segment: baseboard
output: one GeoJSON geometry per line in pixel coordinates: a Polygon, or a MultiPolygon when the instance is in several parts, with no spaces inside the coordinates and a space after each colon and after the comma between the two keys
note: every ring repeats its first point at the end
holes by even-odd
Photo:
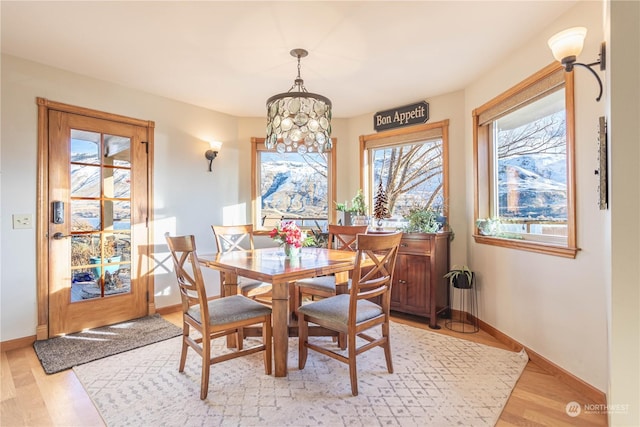
{"type": "Polygon", "coordinates": [[[182,310],[182,304],[177,304],[175,305],[167,306],[159,308],[156,309],[156,313],[160,314],[161,315],[166,315],[174,313],[182,310]]]}
{"type": "Polygon", "coordinates": [[[590,400],[590,403],[606,405],[606,394],[593,386],[589,384],[527,347],[483,321],[477,318],[480,329],[492,336],[502,343],[508,346],[514,350],[519,351],[524,348],[528,355],[530,360],[568,386],[581,394],[586,398],[590,400]]]}
{"type": "Polygon", "coordinates": [[[36,336],[35,335],[29,336],[15,339],[6,341],[0,342],[0,351],[3,352],[10,351],[26,347],[32,346],[36,340],[36,336]]]}

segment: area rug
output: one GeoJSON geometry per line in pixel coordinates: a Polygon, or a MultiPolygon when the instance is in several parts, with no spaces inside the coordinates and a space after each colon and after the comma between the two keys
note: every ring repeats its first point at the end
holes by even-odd
{"type": "MultiPolygon", "coordinates": [[[[75,367],[74,371],[98,409],[108,426],[321,426],[377,426],[382,425],[405,426],[494,426],[528,360],[525,351],[516,353],[479,344],[392,322],[391,332],[394,374],[387,373],[382,349],[374,349],[358,356],[359,396],[352,397],[347,365],[310,350],[305,370],[297,369],[297,338],[289,341],[289,372],[286,378],[264,375],[262,354],[258,353],[211,366],[208,398],[200,401],[200,357],[189,349],[185,373],[178,372],[181,339],[177,338],[75,367]]],[[[214,340],[215,351],[226,351],[225,340],[214,340]]],[[[336,345],[327,338],[326,346],[336,345]]]]}
{"type": "Polygon", "coordinates": [[[181,335],[182,329],[162,318],[159,314],[149,316],[108,326],[101,327],[50,339],[34,342],[34,349],[46,373],[51,374],[85,363],[93,361],[181,335]]]}

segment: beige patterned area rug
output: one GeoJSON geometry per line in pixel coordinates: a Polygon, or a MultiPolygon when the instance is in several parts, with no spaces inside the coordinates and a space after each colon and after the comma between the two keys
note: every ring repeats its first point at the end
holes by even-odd
{"type": "MultiPolygon", "coordinates": [[[[185,373],[178,373],[180,338],[176,338],[75,367],[74,371],[97,407],[108,426],[405,426],[494,426],[528,360],[525,352],[516,353],[479,344],[392,322],[391,332],[394,374],[387,373],[382,349],[374,349],[358,356],[359,396],[351,396],[347,365],[310,351],[305,369],[297,370],[297,338],[289,341],[289,375],[285,379],[264,375],[261,353],[212,366],[208,397],[204,402],[199,399],[200,377],[200,358],[189,349],[185,373]]],[[[226,351],[223,340],[215,340],[216,351],[226,351]]],[[[334,345],[330,339],[326,339],[327,346],[334,345]]]]}

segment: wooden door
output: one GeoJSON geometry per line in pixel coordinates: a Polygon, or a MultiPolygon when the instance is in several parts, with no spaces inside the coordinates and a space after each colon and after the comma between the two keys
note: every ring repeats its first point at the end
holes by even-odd
{"type": "Polygon", "coordinates": [[[148,161],[149,127],[50,109],[48,113],[48,280],[48,335],[53,336],[124,321],[148,314],[148,257],[143,256],[149,241],[148,216],[148,161]]]}

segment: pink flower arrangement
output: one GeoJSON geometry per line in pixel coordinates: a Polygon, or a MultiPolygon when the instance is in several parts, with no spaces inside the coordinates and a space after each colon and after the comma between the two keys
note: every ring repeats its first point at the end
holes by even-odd
{"type": "Polygon", "coordinates": [[[285,222],[282,222],[271,231],[269,235],[274,241],[284,245],[290,245],[299,248],[303,246],[308,246],[313,244],[313,237],[308,235],[298,227],[296,223],[292,221],[285,222]]]}

